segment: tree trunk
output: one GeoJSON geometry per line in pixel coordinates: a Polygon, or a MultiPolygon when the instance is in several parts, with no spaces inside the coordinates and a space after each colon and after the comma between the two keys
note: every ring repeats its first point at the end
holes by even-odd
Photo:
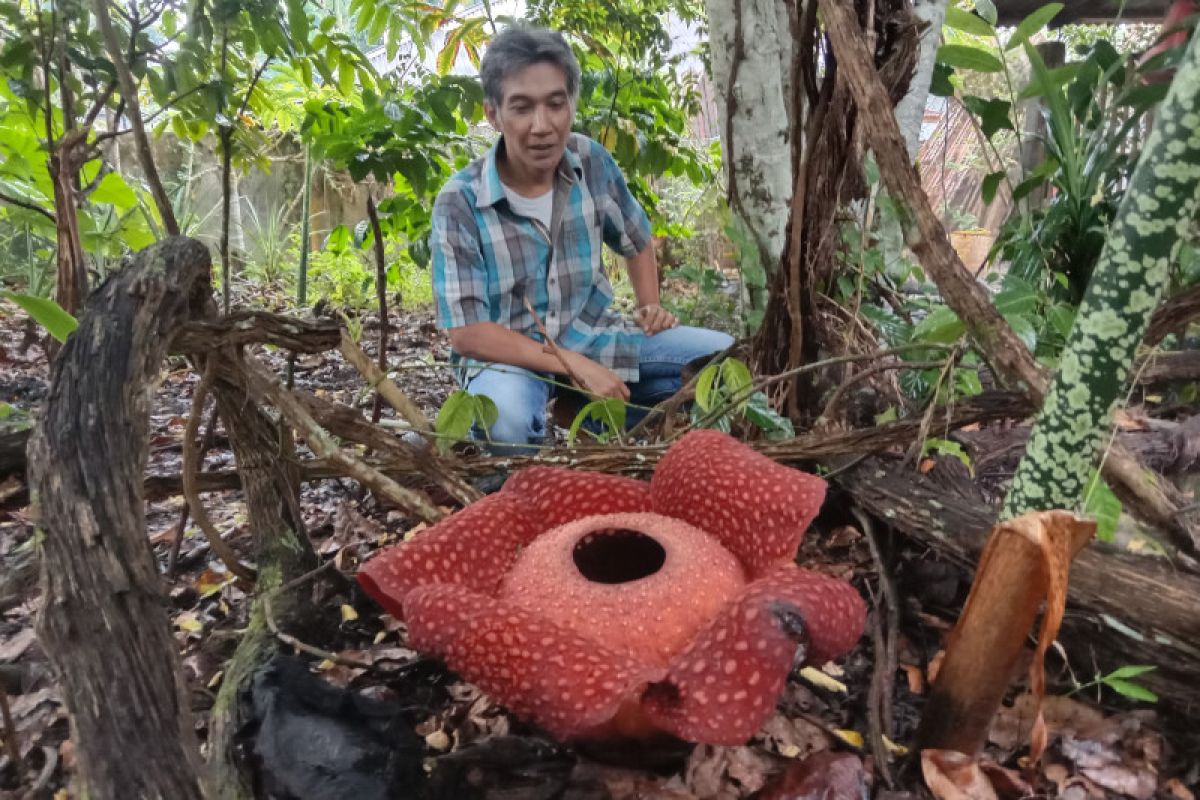
{"type": "Polygon", "coordinates": [[[146,462],[149,403],[169,343],[165,332],[187,316],[189,298],[207,278],[209,258],[202,244],[170,238],[138,254],[133,264],[115,275],[89,299],[78,328],[52,366],[52,382],[45,413],[30,443],[30,472],[41,528],[43,605],[37,621],[38,636],[62,681],[64,700],[71,718],[80,781],[86,796],[103,800],[133,797],[172,800],[203,797],[192,719],[178,668],[178,653],[158,573],[145,531],[142,480],[146,462]]]}
{"type": "Polygon", "coordinates": [[[792,39],[787,0],[707,0],[714,84],[722,111],[724,162],[728,181],[730,205],[749,232],[769,273],[774,271],[783,252],[791,186],[792,164],[791,126],[789,118],[792,39]]]}
{"type": "Polygon", "coordinates": [[[93,7],[104,45],[117,76],[126,108],[126,115],[130,123],[140,164],[167,234],[176,237],[180,232],[170,200],[163,185],[155,164],[149,139],[146,134],[137,91],[137,86],[111,21],[108,5],[109,0],[94,0],[93,7]]]}
{"type": "Polygon", "coordinates": [[[1200,209],[1200,138],[1195,121],[1200,113],[1200,44],[1193,42],[1179,67],[1114,220],[1063,353],[1057,377],[1052,384],[1001,512],[1005,519],[1032,510],[1081,507],[1086,483],[1095,466],[1097,454],[1110,426],[1113,408],[1123,395],[1138,346],[1167,285],[1170,270],[1200,209]]]}
{"type": "Polygon", "coordinates": [[[927,26],[921,34],[920,48],[915,69],[908,92],[896,107],[896,118],[907,147],[910,160],[915,161],[918,153],[925,108],[928,100],[937,51],[941,40],[941,31],[949,0],[914,0],[913,13],[919,21],[927,26]]]}
{"type": "MultiPolygon", "coordinates": [[[[857,333],[823,314],[818,299],[829,294],[837,276],[838,253],[842,248],[839,216],[848,201],[865,194],[858,143],[858,116],[853,107],[850,87],[835,59],[825,57],[814,0],[795,22],[796,49],[793,60],[793,177],[785,250],[780,268],[773,273],[764,323],[754,343],[754,363],[760,373],[780,373],[819,359],[821,354],[854,350],[857,333]]],[[[887,0],[868,0],[848,4],[847,12],[870,25],[869,36],[893,105],[906,94],[917,49],[916,24],[904,3],[887,0]]],[[[822,388],[814,384],[812,375],[802,375],[777,387],[775,399],[795,421],[821,413],[822,388]]],[[[873,340],[865,345],[874,350],[873,340]]]]}
{"type": "Polygon", "coordinates": [[[56,302],[71,315],[77,314],[88,294],[88,277],[79,226],[74,177],[80,168],[79,153],[83,143],[84,133],[73,129],[51,146],[51,154],[48,161],[48,169],[53,185],[56,226],[56,302]]]}
{"type": "MultiPolygon", "coordinates": [[[[234,655],[225,668],[225,676],[214,707],[210,746],[216,795],[226,799],[253,797],[251,776],[245,772],[246,758],[239,758],[237,736],[247,721],[244,708],[238,699],[258,670],[279,652],[278,640],[267,624],[268,612],[280,629],[298,635],[311,628],[320,615],[312,601],[311,586],[284,593],[276,590],[317,567],[317,559],[304,528],[299,501],[300,472],[289,428],[275,424],[245,391],[245,376],[234,365],[234,372],[220,371],[214,386],[219,413],[227,428],[245,495],[250,527],[253,533],[258,574],[250,621],[234,655]]],[[[208,355],[226,360],[225,368],[238,363],[228,356],[208,355]]]]}

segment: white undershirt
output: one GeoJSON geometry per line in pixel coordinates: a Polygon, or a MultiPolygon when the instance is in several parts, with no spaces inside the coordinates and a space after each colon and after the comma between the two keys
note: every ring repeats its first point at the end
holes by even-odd
{"type": "Polygon", "coordinates": [[[522,196],[506,184],[501,183],[511,209],[518,214],[535,220],[541,223],[546,231],[550,230],[552,216],[553,198],[553,188],[541,195],[533,198],[522,196]]]}

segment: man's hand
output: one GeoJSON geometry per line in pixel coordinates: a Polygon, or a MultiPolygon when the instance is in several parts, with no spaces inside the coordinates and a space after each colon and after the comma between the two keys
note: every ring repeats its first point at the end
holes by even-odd
{"type": "Polygon", "coordinates": [[[637,309],[634,313],[633,318],[646,335],[653,335],[661,331],[678,326],[677,318],[657,303],[651,303],[637,309]]]}
{"type": "Polygon", "coordinates": [[[583,389],[600,398],[615,398],[628,401],[631,392],[628,387],[615,372],[580,354],[564,352],[570,366],[575,375],[583,384],[583,389]]]}

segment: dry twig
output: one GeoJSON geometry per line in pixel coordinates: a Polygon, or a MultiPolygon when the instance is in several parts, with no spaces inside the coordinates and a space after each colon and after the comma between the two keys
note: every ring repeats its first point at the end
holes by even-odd
{"type": "MultiPolygon", "coordinates": [[[[207,360],[202,376],[194,391],[191,412],[184,434],[182,471],[183,479],[183,494],[192,516],[202,531],[212,550],[233,574],[253,584],[256,578],[254,570],[242,564],[233,550],[223,539],[208,516],[197,491],[196,478],[199,467],[196,440],[205,402],[214,378],[214,359],[211,355],[207,360]]],[[[177,538],[182,539],[181,532],[177,538]]]]}

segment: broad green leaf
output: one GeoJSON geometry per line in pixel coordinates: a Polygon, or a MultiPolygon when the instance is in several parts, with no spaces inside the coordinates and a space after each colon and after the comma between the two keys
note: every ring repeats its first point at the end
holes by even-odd
{"type": "Polygon", "coordinates": [[[963,104],[978,118],[982,132],[990,140],[998,130],[1015,130],[1011,115],[1011,105],[1008,101],[1000,99],[986,99],[970,95],[963,98],[963,104]]]}
{"type": "Polygon", "coordinates": [[[975,11],[993,26],[997,25],[998,17],[997,10],[992,0],[975,0],[975,11]]]}
{"type": "Polygon", "coordinates": [[[998,73],[1004,71],[1004,66],[1000,59],[990,52],[981,48],[965,45],[950,44],[939,47],[937,54],[937,61],[958,69],[965,69],[985,73],[998,73]]]}
{"type": "MultiPolygon", "coordinates": [[[[728,356],[721,365],[721,382],[726,394],[731,397],[741,397],[752,384],[753,380],[752,375],[747,365],[738,359],[728,356]]],[[[743,398],[739,406],[744,405],[745,399],[743,398]]]]}
{"type": "Polygon", "coordinates": [[[1033,35],[1041,30],[1061,12],[1064,6],[1062,3],[1050,3],[1033,11],[1020,22],[1005,46],[1005,51],[1011,50],[1026,41],[1033,35]]]}
{"type": "Polygon", "coordinates": [[[472,395],[461,389],[450,394],[440,408],[434,424],[434,430],[441,435],[437,442],[438,449],[445,452],[453,445],[453,441],[465,438],[469,432],[474,421],[475,409],[472,395]]]}
{"type": "Polygon", "coordinates": [[[1102,680],[1121,679],[1126,679],[1136,677],[1149,672],[1153,671],[1158,667],[1150,665],[1126,665],[1115,670],[1106,675],[1102,680]]]}
{"type": "Polygon", "coordinates": [[[791,420],[781,415],[774,409],[770,407],[766,394],[762,392],[754,392],[745,404],[744,411],[746,418],[766,433],[768,439],[773,440],[794,438],[795,434],[791,420]]]}
{"type": "Polygon", "coordinates": [[[287,0],[288,23],[293,39],[303,47],[307,47],[310,31],[310,24],[303,0],[287,0]]]}
{"type": "Polygon", "coordinates": [[[625,403],[621,400],[616,398],[602,398],[590,402],[581,409],[573,421],[568,432],[568,444],[573,444],[581,427],[589,418],[601,424],[603,432],[610,435],[624,430],[627,410],[625,403]]]}
{"type": "Polygon", "coordinates": [[[697,379],[695,394],[696,398],[696,405],[703,411],[707,412],[711,410],[712,389],[720,367],[715,364],[710,364],[703,368],[697,379]]]}
{"type": "Polygon", "coordinates": [[[938,63],[934,66],[933,75],[931,79],[930,92],[931,95],[941,97],[948,97],[953,96],[955,92],[955,88],[951,80],[954,73],[953,68],[946,64],[938,63]]]}
{"type": "Polygon", "coordinates": [[[973,476],[973,466],[970,457],[959,443],[941,438],[929,438],[923,443],[922,452],[923,456],[933,452],[957,458],[973,476]]]}
{"type": "Polygon", "coordinates": [[[981,195],[985,204],[990,204],[994,199],[998,189],[1007,174],[1003,171],[997,171],[988,174],[983,180],[981,186],[981,195]]]}
{"type": "Polygon", "coordinates": [[[1094,471],[1084,494],[1083,513],[1095,516],[1097,523],[1097,540],[1104,542],[1112,542],[1115,538],[1115,534],[1122,509],[1122,504],[1099,474],[1094,471]]]}
{"type": "Polygon", "coordinates": [[[1135,683],[1119,679],[1106,679],[1102,682],[1115,691],[1124,696],[1133,699],[1152,703],[1156,703],[1159,699],[1158,695],[1149,689],[1135,683]]]}
{"type": "Polygon", "coordinates": [[[78,326],[78,321],[53,300],[49,298],[20,294],[5,290],[0,295],[16,304],[60,342],[65,342],[67,338],[78,326]]]}
{"type": "Polygon", "coordinates": [[[473,395],[474,401],[474,418],[475,422],[485,429],[489,430],[498,420],[499,414],[498,409],[494,401],[489,397],[485,395],[473,395]]]}
{"type": "Polygon", "coordinates": [[[98,203],[108,203],[116,206],[121,209],[127,209],[135,207],[138,202],[136,195],[119,173],[109,172],[100,182],[91,195],[91,201],[98,203]]]}
{"type": "Polygon", "coordinates": [[[976,36],[984,38],[991,38],[996,34],[993,26],[980,16],[960,8],[951,5],[947,7],[944,24],[948,27],[976,36]]]}

